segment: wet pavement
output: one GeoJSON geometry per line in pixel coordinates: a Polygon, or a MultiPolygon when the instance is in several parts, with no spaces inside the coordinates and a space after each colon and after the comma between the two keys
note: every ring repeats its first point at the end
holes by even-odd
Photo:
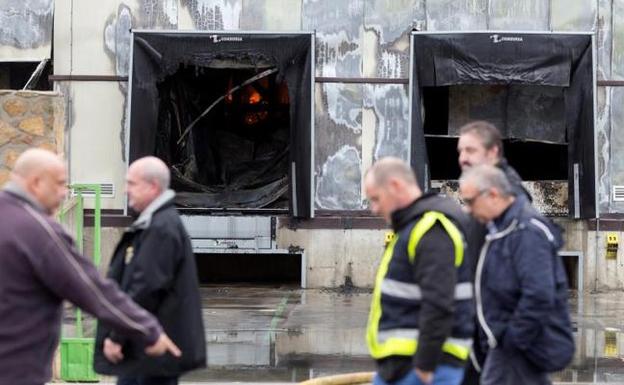
{"type": "MultiPolygon", "coordinates": [[[[191,374],[185,378],[194,381],[242,381],[295,382],[317,377],[343,373],[374,370],[374,364],[368,355],[364,337],[371,291],[302,290],[290,287],[233,287],[206,287],[202,289],[208,353],[208,368],[191,374]]],[[[624,313],[624,296],[620,293],[604,293],[571,299],[571,310],[576,332],[577,351],[573,362],[568,369],[552,376],[554,381],[567,384],[586,383],[624,383],[624,313]]]]}
{"type": "Polygon", "coordinates": [[[565,383],[595,383],[624,384],[624,326],[624,297],[621,292],[605,293],[586,295],[581,298],[573,298],[570,303],[576,338],[576,353],[572,363],[567,369],[552,378],[565,383]]]}
{"type": "Polygon", "coordinates": [[[202,289],[206,335],[208,347],[208,369],[194,372],[184,378],[193,381],[243,381],[296,382],[316,377],[356,371],[374,371],[374,365],[368,356],[364,338],[364,334],[370,297],[370,291],[354,290],[348,293],[326,290],[302,290],[290,287],[207,287],[202,289]]]}
{"type": "MultiPolygon", "coordinates": [[[[243,382],[247,383],[268,382],[288,383],[336,374],[374,370],[374,364],[368,355],[364,337],[371,293],[367,290],[303,290],[292,287],[209,286],[202,288],[202,293],[208,355],[208,368],[185,375],[183,380],[194,383],[211,382],[243,382]]],[[[587,295],[582,298],[571,298],[571,310],[576,332],[577,352],[570,367],[552,377],[557,384],[624,384],[624,305],[624,296],[619,292],[587,295]]]]}

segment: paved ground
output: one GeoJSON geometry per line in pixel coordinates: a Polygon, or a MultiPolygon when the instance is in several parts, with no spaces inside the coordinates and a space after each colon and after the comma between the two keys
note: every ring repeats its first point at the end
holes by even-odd
{"type": "MultiPolygon", "coordinates": [[[[202,291],[208,353],[208,368],[188,374],[183,380],[188,384],[213,383],[291,383],[328,375],[351,372],[372,371],[374,366],[367,353],[364,334],[371,292],[363,290],[342,291],[322,290],[302,290],[290,287],[260,287],[230,286],[226,287],[204,287],[202,291]]],[[[577,331],[577,351],[573,364],[566,370],[553,376],[553,380],[562,384],[624,384],[624,335],[622,329],[624,322],[624,296],[620,293],[589,295],[572,301],[572,312],[577,331]]]]}

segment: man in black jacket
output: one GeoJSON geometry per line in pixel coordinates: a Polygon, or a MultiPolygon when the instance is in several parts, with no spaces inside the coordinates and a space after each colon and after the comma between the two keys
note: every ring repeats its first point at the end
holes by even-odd
{"type": "Polygon", "coordinates": [[[110,264],[108,276],[119,283],[120,287],[139,304],[156,316],[172,339],[182,350],[182,357],[165,356],[157,358],[148,357],[139,349],[135,340],[123,337],[103,325],[99,325],[96,344],[95,367],[99,373],[118,375],[118,385],[162,385],[177,384],[179,376],[186,371],[205,366],[206,355],[205,342],[197,275],[191,244],[173,202],[174,192],[168,189],[170,177],[168,168],[160,159],[153,157],[144,157],[131,164],[127,174],[128,205],[140,215],[125,233],[117,246],[110,264]]]}
{"type": "Polygon", "coordinates": [[[371,355],[377,360],[378,372],[374,379],[376,385],[400,383],[405,385],[433,384],[458,385],[461,381],[472,342],[473,326],[473,292],[468,265],[464,261],[464,231],[468,218],[453,200],[433,194],[422,194],[412,170],[405,162],[396,158],[384,158],[374,164],[365,176],[365,188],[372,212],[383,216],[392,227],[394,235],[383,256],[378,269],[367,329],[367,341],[371,355]]]}
{"type": "Polygon", "coordinates": [[[100,323],[113,328],[118,332],[136,339],[138,348],[151,345],[145,352],[154,355],[161,355],[167,351],[179,356],[179,351],[164,333],[155,318],[135,304],[110,281],[101,278],[97,270],[89,260],[81,255],[74,246],[73,240],[53,218],[52,214],[57,210],[67,193],[67,174],[65,165],[61,158],[50,152],[39,149],[31,149],[26,151],[17,159],[9,181],[0,194],[0,266],[0,384],[42,385],[50,379],[53,355],[58,343],[61,327],[62,301],[66,299],[99,318],[100,323]]]}

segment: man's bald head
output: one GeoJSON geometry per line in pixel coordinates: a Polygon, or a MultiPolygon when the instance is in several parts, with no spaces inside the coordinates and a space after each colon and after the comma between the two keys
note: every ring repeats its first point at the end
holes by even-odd
{"type": "Polygon", "coordinates": [[[397,210],[406,207],[422,195],[414,173],[410,166],[404,161],[398,158],[392,157],[385,157],[376,162],[366,173],[364,182],[365,192],[370,204],[370,208],[373,213],[378,215],[382,215],[387,222],[391,223],[391,214],[397,210]]]}
{"type": "Polygon", "coordinates": [[[27,178],[37,174],[46,172],[51,168],[60,167],[64,167],[64,164],[61,158],[57,155],[49,151],[41,149],[29,149],[20,155],[16,161],[12,173],[21,178],[27,178]]]}
{"type": "Polygon", "coordinates": [[[170,179],[170,173],[166,164],[158,158],[152,156],[148,156],[134,161],[129,167],[126,179],[126,186],[129,202],[129,206],[138,212],[142,212],[145,208],[169,187],[170,179]]]}
{"type": "Polygon", "coordinates": [[[163,191],[169,188],[170,180],[170,171],[166,164],[159,158],[152,156],[148,156],[139,159],[132,163],[129,167],[136,169],[141,177],[146,180],[155,182],[160,188],[163,191]]]}
{"type": "Polygon", "coordinates": [[[11,181],[19,186],[41,205],[51,215],[60,205],[65,198],[67,193],[67,173],[65,165],[61,157],[49,151],[41,149],[29,149],[20,155],[17,160],[11,174],[11,181]]]}

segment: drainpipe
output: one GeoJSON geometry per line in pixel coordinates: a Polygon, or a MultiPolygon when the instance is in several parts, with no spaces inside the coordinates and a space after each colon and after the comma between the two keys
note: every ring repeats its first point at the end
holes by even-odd
{"type": "Polygon", "coordinates": [[[595,249],[594,264],[595,262],[594,269],[594,283],[593,292],[597,292],[598,282],[598,260],[599,262],[598,253],[598,246],[600,223],[600,219],[599,214],[597,214],[595,219],[596,219],[595,241],[595,249]]]}

